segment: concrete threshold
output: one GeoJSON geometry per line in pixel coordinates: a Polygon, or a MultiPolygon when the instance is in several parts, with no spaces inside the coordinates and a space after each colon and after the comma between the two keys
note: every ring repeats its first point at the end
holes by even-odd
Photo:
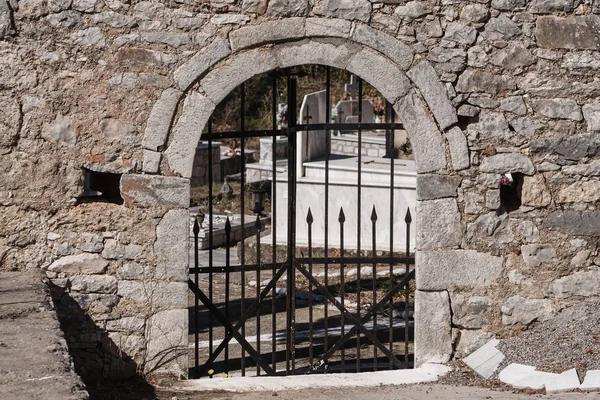
{"type": "Polygon", "coordinates": [[[213,379],[207,378],[178,382],[169,389],[188,392],[203,391],[247,392],[254,391],[283,391],[307,389],[314,389],[349,388],[361,388],[434,382],[452,370],[449,366],[437,364],[425,364],[421,367],[414,369],[356,373],[299,375],[275,377],[231,377],[225,378],[215,375],[213,379]]]}

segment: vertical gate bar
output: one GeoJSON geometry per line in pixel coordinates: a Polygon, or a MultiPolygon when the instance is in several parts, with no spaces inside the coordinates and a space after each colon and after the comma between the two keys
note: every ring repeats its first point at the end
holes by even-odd
{"type": "Polygon", "coordinates": [[[295,77],[291,80],[291,88],[290,92],[291,98],[290,104],[292,112],[288,112],[289,125],[293,128],[292,139],[293,146],[292,149],[292,158],[291,163],[292,167],[287,169],[292,170],[292,178],[288,184],[291,184],[289,194],[291,206],[289,211],[292,215],[291,235],[289,241],[291,248],[291,256],[290,261],[291,269],[291,291],[290,295],[292,315],[291,333],[292,349],[291,360],[292,374],[294,374],[296,369],[295,335],[296,331],[296,272],[295,268],[296,248],[296,200],[297,178],[298,171],[297,168],[297,133],[296,129],[297,121],[297,81],[295,77]]]}
{"type": "MultiPolygon", "coordinates": [[[[256,270],[256,297],[258,301],[260,299],[261,287],[261,238],[260,240],[261,225],[260,216],[257,216],[255,225],[256,233],[256,261],[257,265],[256,270]]],[[[261,328],[260,319],[261,315],[260,306],[260,300],[256,310],[256,332],[257,348],[258,356],[261,357],[261,342],[260,338],[261,332],[261,328]]],[[[257,361],[257,375],[260,376],[261,374],[261,368],[257,361]]]]}
{"type": "MultiPolygon", "coordinates": [[[[309,281],[309,290],[308,288],[309,296],[308,300],[309,302],[309,364],[311,368],[313,365],[313,299],[313,288],[312,281],[309,281]]],[[[313,263],[312,259],[313,255],[312,246],[312,228],[313,218],[310,206],[306,220],[308,227],[308,247],[309,269],[309,274],[313,277],[313,263]]]]}
{"type": "MultiPolygon", "coordinates": [[[[329,165],[331,149],[331,132],[328,128],[326,131],[326,147],[325,170],[325,195],[324,199],[325,203],[324,216],[324,257],[328,258],[328,241],[329,237],[328,233],[329,227],[329,165]]],[[[330,123],[331,115],[330,93],[331,91],[331,69],[328,65],[326,68],[326,123],[330,123]]],[[[326,297],[324,300],[324,353],[328,352],[328,301],[326,297]]],[[[325,261],[324,268],[324,284],[327,289],[328,286],[328,263],[325,261]]]]}
{"type": "MultiPolygon", "coordinates": [[[[208,140],[208,163],[209,185],[209,259],[209,264],[210,268],[209,277],[209,297],[211,304],[213,301],[213,274],[212,270],[213,266],[213,192],[213,168],[212,145],[212,140],[208,140]]],[[[214,334],[213,330],[214,328],[213,317],[211,313],[209,320],[209,354],[213,354],[214,334]]],[[[209,128],[208,126],[209,133],[212,133],[212,117],[209,121],[209,128]]]]}
{"type": "MultiPolygon", "coordinates": [[[[371,217],[372,225],[372,254],[373,260],[372,269],[372,299],[373,297],[372,304],[377,304],[377,279],[376,246],[376,224],[378,216],[376,212],[375,205],[373,206],[371,217]]],[[[374,312],[373,317],[373,336],[377,339],[377,312],[374,312]]],[[[377,371],[377,346],[373,344],[374,371],[377,371]]]]}
{"type": "MultiPolygon", "coordinates": [[[[226,267],[230,267],[230,255],[231,233],[231,225],[229,217],[227,217],[225,227],[225,237],[226,267]]],[[[230,321],[230,272],[226,272],[225,277],[225,316],[228,321],[230,321]]],[[[229,343],[227,343],[225,349],[224,355],[225,361],[225,372],[229,374],[229,343]]]]}
{"type": "MultiPolygon", "coordinates": [[[[389,153],[390,161],[390,212],[389,216],[390,226],[389,232],[390,240],[390,256],[394,255],[394,249],[393,245],[394,241],[394,179],[395,155],[394,142],[395,130],[392,129],[389,134],[390,140],[390,155],[389,153]]],[[[393,297],[391,297],[389,305],[389,347],[390,353],[393,353],[393,297]]],[[[386,123],[392,123],[392,115],[393,109],[391,103],[386,100],[386,123]]],[[[393,282],[394,277],[393,272],[394,264],[391,262],[389,266],[390,272],[390,287],[394,287],[393,282]]],[[[393,363],[391,358],[389,361],[389,368],[393,369],[393,363]]]]}
{"type": "MultiPolygon", "coordinates": [[[[276,241],[277,231],[276,227],[277,223],[277,211],[276,190],[277,186],[276,179],[277,174],[276,165],[277,143],[277,136],[274,131],[277,129],[277,73],[273,71],[272,84],[272,127],[273,131],[272,142],[272,176],[271,199],[271,205],[272,209],[271,214],[272,244],[272,279],[274,279],[276,272],[276,267],[277,243],[276,241]]],[[[276,303],[276,281],[273,286],[272,293],[271,311],[272,315],[272,341],[271,345],[272,349],[272,369],[276,371],[277,354],[276,343],[276,337],[277,325],[276,316],[277,312],[276,303]]]]}
{"type": "MultiPolygon", "coordinates": [[[[361,200],[362,170],[362,127],[361,129],[363,107],[362,103],[363,95],[363,82],[362,78],[359,78],[358,83],[358,121],[359,125],[358,132],[358,165],[357,188],[357,256],[361,257],[361,200]]],[[[361,303],[361,264],[358,262],[356,266],[357,270],[357,317],[360,321],[361,303]]],[[[360,330],[357,330],[356,345],[357,356],[356,357],[356,372],[360,372],[360,340],[361,334],[360,330]]]]}
{"type": "MultiPolygon", "coordinates": [[[[243,315],[245,311],[245,290],[246,286],[245,275],[245,267],[246,263],[245,256],[245,139],[244,135],[245,127],[245,83],[242,83],[240,87],[241,92],[240,95],[240,121],[241,141],[240,145],[241,153],[241,185],[240,192],[241,237],[240,252],[242,268],[241,273],[241,301],[240,305],[241,309],[241,315],[243,315]]],[[[241,347],[241,372],[242,376],[245,376],[245,350],[241,347]]],[[[246,337],[245,320],[241,327],[241,336],[246,337]]]]}
{"type": "Polygon", "coordinates": [[[295,245],[296,225],[296,179],[297,175],[296,156],[296,142],[297,134],[295,129],[296,125],[296,80],[289,74],[288,79],[288,172],[288,240],[287,259],[289,264],[287,284],[287,324],[286,328],[287,334],[286,369],[286,375],[295,372],[295,267],[295,253],[296,249],[295,245]]]}
{"type": "MultiPolygon", "coordinates": [[[[405,308],[404,312],[405,334],[405,368],[408,369],[409,367],[408,353],[409,351],[409,332],[410,334],[409,326],[410,322],[409,309],[409,304],[410,298],[409,294],[410,288],[410,281],[407,281],[405,289],[405,308]]],[[[406,250],[405,254],[408,259],[410,250],[410,227],[412,220],[410,209],[408,207],[405,219],[406,227],[406,250]]],[[[410,265],[407,261],[405,265],[407,275],[409,273],[409,269],[410,265]]]]}
{"type": "MultiPolygon", "coordinates": [[[[344,251],[344,228],[345,216],[342,208],[341,207],[338,219],[340,228],[340,293],[341,303],[344,309],[346,308],[345,295],[344,251]]],[[[341,334],[342,338],[345,334],[345,321],[344,314],[342,311],[340,318],[341,334]]],[[[341,373],[345,372],[345,351],[343,346],[341,349],[341,373]]]]}
{"type": "MultiPolygon", "coordinates": [[[[197,294],[195,294],[194,309],[194,336],[195,340],[194,353],[194,372],[193,374],[194,378],[198,378],[197,373],[199,365],[199,299],[197,294]]],[[[198,270],[199,266],[198,245],[198,239],[200,228],[198,220],[198,216],[197,214],[194,223],[193,231],[194,235],[194,265],[195,269],[194,278],[194,283],[198,288],[199,279],[199,275],[198,270]]]]}

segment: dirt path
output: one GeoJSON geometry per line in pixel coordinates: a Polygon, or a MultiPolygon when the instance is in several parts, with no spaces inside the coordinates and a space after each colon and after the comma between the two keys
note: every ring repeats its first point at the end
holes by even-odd
{"type": "Polygon", "coordinates": [[[64,400],[87,399],[87,393],[81,390],[82,384],[80,379],[73,371],[65,342],[55,313],[50,306],[49,296],[38,272],[0,272],[0,399],[21,400],[43,399],[48,400],[64,400]]]}

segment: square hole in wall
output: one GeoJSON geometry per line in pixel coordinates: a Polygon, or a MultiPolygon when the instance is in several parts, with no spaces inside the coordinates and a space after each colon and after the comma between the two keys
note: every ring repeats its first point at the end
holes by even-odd
{"type": "Polygon", "coordinates": [[[511,174],[506,174],[502,177],[500,185],[500,193],[501,209],[507,212],[518,210],[521,205],[521,197],[523,181],[523,174],[519,173],[513,173],[511,174]]]}
{"type": "Polygon", "coordinates": [[[106,202],[120,205],[124,202],[120,192],[120,186],[121,174],[108,173],[104,172],[98,172],[84,169],[84,191],[83,195],[80,199],[80,202],[106,202]]]}

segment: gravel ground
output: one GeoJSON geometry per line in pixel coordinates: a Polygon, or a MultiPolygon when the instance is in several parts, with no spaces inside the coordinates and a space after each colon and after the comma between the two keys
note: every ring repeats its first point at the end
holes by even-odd
{"type": "MultiPolygon", "coordinates": [[[[600,299],[589,299],[564,309],[552,319],[543,323],[532,325],[518,336],[501,340],[497,348],[505,354],[505,359],[490,379],[486,380],[473,371],[461,361],[456,361],[450,364],[455,368],[452,372],[440,379],[440,383],[454,385],[482,387],[513,391],[513,388],[500,382],[497,377],[499,372],[511,363],[516,363],[534,366],[541,371],[559,373],[575,367],[583,380],[586,370],[600,369],[600,299]]],[[[542,393],[543,391],[524,390],[527,394],[542,393]]]]}
{"type": "Polygon", "coordinates": [[[502,340],[498,348],[506,357],[499,370],[511,363],[517,363],[535,366],[542,371],[559,373],[572,368],[576,368],[582,371],[600,369],[600,299],[590,299],[563,310],[551,320],[538,324],[519,336],[502,340]]]}

